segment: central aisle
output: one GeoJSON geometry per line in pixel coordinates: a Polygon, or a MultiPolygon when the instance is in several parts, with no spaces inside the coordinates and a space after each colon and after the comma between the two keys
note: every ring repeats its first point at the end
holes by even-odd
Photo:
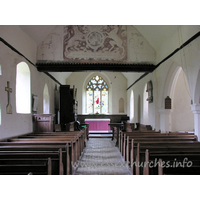
{"type": "Polygon", "coordinates": [[[88,142],[87,141],[87,146],[84,150],[84,154],[82,158],[76,165],[78,168],[75,173],[75,175],[131,175],[131,174],[124,161],[123,160],[121,155],[118,149],[110,138],[90,138],[88,142]]]}

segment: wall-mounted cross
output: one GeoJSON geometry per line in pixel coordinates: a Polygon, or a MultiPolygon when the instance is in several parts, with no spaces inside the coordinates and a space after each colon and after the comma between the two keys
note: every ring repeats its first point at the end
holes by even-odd
{"type": "Polygon", "coordinates": [[[7,82],[7,87],[5,87],[5,91],[9,92],[8,93],[8,104],[6,108],[7,114],[12,114],[12,107],[10,103],[10,94],[12,91],[11,87],[10,89],[10,84],[8,80],[7,82]]]}

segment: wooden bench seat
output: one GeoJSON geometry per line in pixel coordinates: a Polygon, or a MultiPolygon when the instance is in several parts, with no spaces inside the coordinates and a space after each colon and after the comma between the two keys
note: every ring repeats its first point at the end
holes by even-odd
{"type": "MultiPolygon", "coordinates": [[[[0,142],[0,165],[2,165],[2,169],[4,169],[4,166],[10,166],[14,165],[18,168],[21,167],[21,171],[16,169],[16,173],[23,173],[23,168],[28,165],[37,167],[42,166],[41,171],[45,171],[42,168],[44,168],[44,160],[48,158],[54,161],[51,167],[53,170],[52,174],[73,174],[74,170],[73,164],[78,161],[83,151],[87,137],[85,137],[85,131],[74,131],[72,132],[54,132],[30,133],[8,139],[3,142],[0,142]],[[38,162],[31,162],[31,160],[37,160],[38,158],[42,163],[38,164],[38,162]],[[13,162],[10,161],[13,160],[13,162]]],[[[37,172],[33,171],[35,172],[33,174],[37,172]]]]}
{"type": "Polygon", "coordinates": [[[46,151],[55,150],[59,148],[61,148],[63,152],[63,158],[64,170],[65,174],[72,174],[74,171],[74,167],[71,165],[79,159],[83,151],[84,145],[84,132],[82,131],[75,131],[73,132],[64,132],[54,133],[56,132],[34,133],[24,134],[24,135],[13,138],[6,140],[9,142],[0,142],[0,151],[9,149],[14,151],[18,151],[20,150],[25,151],[32,150],[37,151],[45,149],[46,151]],[[69,149],[67,150],[66,151],[65,145],[68,144],[67,148],[69,149]],[[7,147],[2,147],[2,145],[7,145],[7,147]],[[24,146],[22,147],[15,147],[17,146],[24,146]],[[55,146],[55,145],[59,145],[60,146],[55,146]],[[33,144],[35,145],[37,146],[33,146],[33,144]],[[68,153],[68,157],[67,159],[67,155],[68,153]],[[24,145],[29,145],[27,146],[24,145]]]}
{"type": "Polygon", "coordinates": [[[29,142],[33,143],[34,142],[38,143],[43,142],[49,142],[54,143],[55,141],[60,142],[66,143],[70,144],[69,148],[71,148],[74,156],[72,157],[73,159],[72,161],[73,163],[77,161],[81,155],[81,151],[82,152],[84,147],[78,142],[77,138],[65,137],[49,137],[43,136],[45,137],[26,138],[14,139],[11,140],[11,142],[22,142],[20,143],[26,142],[24,143],[29,142]]]}
{"type": "Polygon", "coordinates": [[[33,133],[26,135],[24,135],[17,138],[47,138],[47,137],[49,138],[51,137],[56,138],[60,140],[65,138],[69,139],[76,140],[77,144],[76,143],[78,150],[77,150],[80,155],[83,150],[83,149],[86,145],[86,141],[84,140],[87,140],[84,136],[85,133],[82,131],[75,131],[71,132],[61,132],[57,133],[53,132],[39,133],[33,133]]]}
{"type": "MultiPolygon", "coordinates": [[[[119,140],[120,142],[118,147],[121,153],[125,147],[124,148],[124,143],[126,143],[126,137],[130,136],[128,137],[130,138],[137,139],[141,138],[142,141],[144,137],[145,138],[157,138],[161,137],[161,139],[164,138],[171,138],[169,139],[173,141],[173,138],[177,138],[174,140],[179,141],[177,140],[186,141],[197,141],[197,138],[195,134],[194,136],[194,133],[175,133],[168,133],[164,134],[159,132],[151,131],[151,133],[145,131],[141,132],[123,132],[121,131],[119,135],[119,140]]],[[[156,139],[154,140],[158,140],[160,139],[156,139]]]]}
{"type": "MultiPolygon", "coordinates": [[[[161,159],[166,162],[165,163],[171,160],[172,161],[182,162],[183,160],[189,156],[190,156],[190,158],[193,163],[195,160],[195,167],[200,165],[200,144],[198,141],[197,143],[191,144],[181,144],[179,143],[177,147],[175,144],[168,143],[166,144],[158,144],[156,143],[148,145],[148,144],[137,143],[136,157],[134,160],[134,155],[131,159],[136,161],[136,163],[141,162],[139,163],[144,163],[144,161],[148,162],[149,160],[153,161],[161,159]],[[148,151],[148,156],[144,154],[147,154],[147,149],[148,151]]],[[[136,167],[135,174],[140,174],[142,170],[143,169],[136,167]]],[[[165,168],[168,172],[172,170],[175,174],[175,170],[173,171],[173,168],[167,169],[169,168],[165,168]]],[[[187,174],[187,169],[184,169],[185,173],[187,174]]],[[[155,174],[155,170],[154,169],[154,173],[151,174],[155,174]]],[[[183,169],[182,172],[183,174],[183,169]]],[[[198,173],[200,172],[199,170],[198,173]]]]}
{"type": "Polygon", "coordinates": [[[13,158],[8,158],[0,159],[0,175],[26,175],[32,173],[30,174],[39,175],[49,175],[56,174],[56,169],[58,169],[58,166],[55,165],[58,163],[58,158],[57,160],[55,159],[52,160],[51,158],[45,159],[16,159],[15,157],[13,158]]]}
{"type": "MultiPolygon", "coordinates": [[[[200,153],[199,149],[200,145],[197,141],[197,136],[192,133],[183,132],[179,133],[173,132],[175,133],[165,133],[165,134],[153,131],[130,132],[123,132],[121,131],[119,136],[120,138],[120,142],[119,149],[123,156],[124,156],[124,160],[129,164],[133,163],[135,161],[139,162],[144,162],[146,157],[145,155],[147,148],[149,152],[149,159],[156,158],[151,156],[156,153],[175,154],[179,153],[184,154],[188,153],[192,154],[196,153],[200,153]],[[139,150],[137,146],[139,144],[140,146],[139,150]],[[138,156],[138,150],[139,154],[138,156]]],[[[132,164],[131,166],[131,170],[133,174],[138,174],[142,173],[143,170],[146,175],[146,168],[139,168],[135,167],[135,170],[132,164]]],[[[181,159],[183,158],[182,156],[181,159]]],[[[155,169],[154,172],[155,174],[155,169]]]]}
{"type": "Polygon", "coordinates": [[[173,175],[171,174],[178,175],[200,175],[200,154],[199,149],[189,149],[189,151],[185,149],[182,151],[174,149],[175,150],[167,151],[154,151],[150,150],[152,152],[148,153],[147,152],[148,150],[146,150],[145,155],[145,163],[150,162],[154,163],[160,161],[160,165],[156,164],[158,165],[147,166],[143,168],[143,173],[148,175],[149,174],[155,175],[158,174],[162,175],[165,174],[173,175]]]}
{"type": "Polygon", "coordinates": [[[32,158],[38,155],[41,157],[41,153],[44,152],[47,156],[49,151],[49,156],[54,156],[54,157],[58,155],[58,149],[62,151],[62,156],[61,158],[64,172],[63,173],[67,175],[71,174],[74,172],[74,168],[72,167],[72,163],[76,162],[76,152],[73,143],[70,142],[66,143],[66,141],[60,143],[56,142],[56,144],[49,141],[47,142],[34,141],[27,141],[27,143],[15,142],[0,143],[0,159],[1,157],[3,152],[6,151],[8,156],[9,151],[13,153],[20,154],[21,157],[21,153],[24,152],[24,154],[32,158]],[[55,155],[52,155],[53,151],[55,155]]]}
{"type": "Polygon", "coordinates": [[[153,142],[162,143],[166,142],[171,143],[177,142],[175,143],[190,142],[196,142],[196,138],[195,137],[190,138],[184,137],[144,137],[146,138],[132,137],[128,136],[127,138],[125,137],[121,144],[121,148],[120,151],[124,158],[125,160],[126,158],[126,154],[127,156],[129,151],[130,153],[131,144],[131,140],[134,139],[134,142],[137,143],[145,143],[153,142]]]}
{"type": "MultiPolygon", "coordinates": [[[[62,153],[62,151],[61,150],[57,151],[20,151],[0,151],[0,160],[5,160],[4,161],[4,164],[6,164],[5,161],[8,160],[16,160],[17,158],[17,165],[19,165],[23,163],[25,161],[19,162],[20,160],[33,159],[31,160],[38,159],[42,160],[46,159],[46,160],[50,158],[52,160],[53,158],[54,162],[53,160],[54,168],[50,167],[54,170],[50,173],[53,174],[59,175],[58,174],[62,175],[63,173],[62,153]]],[[[15,171],[14,167],[13,169],[13,173],[15,171]]],[[[30,165],[32,165],[31,163],[30,165]]],[[[1,161],[0,162],[1,164],[1,161]]]]}

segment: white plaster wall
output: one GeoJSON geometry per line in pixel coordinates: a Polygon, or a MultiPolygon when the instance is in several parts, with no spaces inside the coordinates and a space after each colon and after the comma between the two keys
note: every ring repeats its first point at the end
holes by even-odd
{"type": "Polygon", "coordinates": [[[119,98],[123,98],[125,103],[124,107],[125,113],[127,109],[126,101],[127,103],[126,94],[127,81],[126,78],[120,73],[116,72],[106,72],[108,73],[94,72],[91,73],[87,72],[75,72],[77,73],[72,73],[66,80],[66,84],[71,86],[71,88],[72,88],[74,84],[77,89],[78,112],[78,114],[84,114],[85,112],[85,95],[84,95],[87,83],[94,75],[98,74],[104,78],[107,83],[109,87],[109,114],[122,114],[120,113],[119,112],[119,98]]]}
{"type": "Polygon", "coordinates": [[[31,62],[36,63],[36,54],[37,46],[35,42],[25,33],[21,30],[19,26],[15,25],[11,26],[7,25],[1,25],[0,28],[0,37],[2,37],[2,38],[16,49],[31,61],[31,62]]]}
{"type": "Polygon", "coordinates": [[[2,74],[0,77],[0,90],[1,116],[0,135],[0,139],[7,138],[13,136],[20,135],[25,133],[32,132],[32,114],[20,114],[16,113],[16,102],[15,98],[16,90],[15,86],[16,82],[16,67],[18,63],[23,61],[27,63],[30,69],[31,73],[31,94],[38,95],[39,100],[38,105],[38,113],[43,113],[43,91],[45,83],[47,83],[49,91],[50,99],[50,113],[54,113],[54,94],[55,82],[46,75],[37,71],[37,69],[28,62],[21,56],[15,53],[2,43],[0,41],[0,63],[2,67],[2,74]],[[8,101],[7,92],[4,90],[7,85],[7,81],[11,82],[10,83],[10,87],[12,88],[12,92],[10,96],[11,103],[12,107],[12,114],[6,114],[6,108],[8,101]]]}
{"type": "Polygon", "coordinates": [[[176,85],[174,93],[174,97],[172,99],[172,106],[173,104],[172,113],[172,117],[171,115],[172,123],[172,131],[193,131],[194,127],[194,115],[191,110],[190,101],[190,97],[188,84],[185,76],[182,70],[181,69],[176,85]]]}
{"type": "MultiPolygon", "coordinates": [[[[168,70],[168,68],[166,65],[167,62],[175,62],[180,66],[182,67],[184,71],[188,81],[191,99],[192,99],[194,103],[195,89],[195,87],[199,69],[200,69],[200,38],[198,37],[168,60],[168,61],[160,65],[159,68],[163,68],[164,64],[166,66],[164,70],[168,70]]],[[[157,53],[156,59],[156,63],[158,63],[161,61],[176,49],[178,48],[185,42],[193,36],[200,31],[200,26],[178,26],[177,28],[177,32],[171,37],[164,42],[163,43],[160,48],[156,53],[157,53]]],[[[168,74],[164,73],[163,73],[164,76],[168,74]]]]}
{"type": "MultiPolygon", "coordinates": [[[[154,77],[152,73],[150,73],[150,74],[146,76],[130,88],[127,92],[127,114],[130,115],[130,94],[132,89],[134,93],[134,118],[133,122],[136,123],[140,122],[139,123],[143,124],[145,123],[143,115],[144,103],[143,105],[144,99],[144,88],[148,81],[152,80],[153,86],[153,93],[154,99],[152,103],[148,103],[148,124],[152,126],[153,129],[157,128],[159,131],[159,127],[157,126],[156,125],[156,118],[157,116],[155,115],[156,111],[155,112],[156,104],[156,97],[155,99],[156,93],[156,87],[154,77]]],[[[128,83],[128,85],[131,85],[131,81],[129,78],[128,83]]]]}
{"type": "MultiPolygon", "coordinates": [[[[147,76],[141,80],[128,90],[127,94],[127,98],[130,96],[129,91],[131,89],[133,89],[135,98],[135,107],[136,105],[135,114],[135,122],[143,122],[142,115],[142,105],[139,106],[141,107],[140,114],[140,119],[138,119],[138,98],[140,95],[140,99],[141,105],[143,100],[142,96],[142,92],[145,84],[148,80],[148,78],[153,80],[153,86],[154,102],[151,104],[149,104],[149,119],[151,120],[150,124],[158,130],[160,129],[160,117],[159,110],[164,108],[164,98],[170,94],[172,81],[178,67],[181,66],[185,73],[189,86],[189,97],[188,102],[192,101],[198,104],[199,99],[197,97],[195,101],[195,90],[197,82],[197,77],[199,72],[200,66],[199,67],[200,59],[200,39],[199,37],[196,39],[183,49],[177,53],[169,59],[163,63],[152,73],[147,76]]],[[[167,39],[161,44],[159,49],[156,53],[156,63],[158,63],[170,54],[176,49],[180,47],[183,43],[189,39],[200,30],[199,26],[178,26],[177,31],[173,36],[167,39]]],[[[184,111],[191,119],[188,126],[182,127],[186,130],[193,130],[191,113],[188,109],[188,111],[184,111]]],[[[134,82],[129,75],[127,76],[128,80],[128,86],[134,82]]],[[[182,129],[181,128],[174,125],[173,131],[177,131],[182,129]]],[[[183,124],[183,123],[177,120],[176,123],[183,124]]],[[[129,98],[127,99],[127,105],[129,105],[129,98]]],[[[183,103],[182,108],[186,105],[183,103]]],[[[184,109],[179,109],[180,112],[184,109]]],[[[126,113],[129,113],[128,109],[126,113]]]]}

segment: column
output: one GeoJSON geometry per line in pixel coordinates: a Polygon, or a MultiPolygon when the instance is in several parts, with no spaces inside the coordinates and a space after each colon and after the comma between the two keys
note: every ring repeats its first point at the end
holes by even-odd
{"type": "Polygon", "coordinates": [[[191,105],[191,109],[194,114],[194,125],[195,135],[197,135],[198,139],[199,142],[200,140],[200,104],[193,104],[195,105],[191,105]]]}
{"type": "Polygon", "coordinates": [[[172,110],[170,109],[159,109],[160,119],[160,127],[161,133],[163,133],[170,132],[171,130],[171,116],[172,110]]]}

